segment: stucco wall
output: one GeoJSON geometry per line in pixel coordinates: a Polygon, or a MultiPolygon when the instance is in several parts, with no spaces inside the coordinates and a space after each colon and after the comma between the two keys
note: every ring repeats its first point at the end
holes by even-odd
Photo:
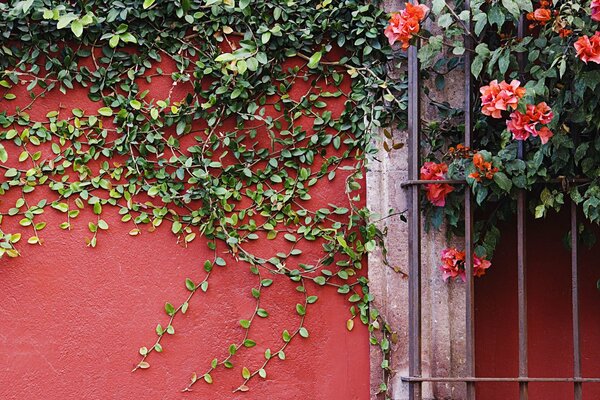
{"type": "MultiPolygon", "coordinates": [[[[227,267],[214,270],[207,293],[195,295],[186,315],[178,317],[174,323],[176,334],[163,340],[164,353],[150,356],[151,369],[130,373],[139,359],[138,348],[154,344],[156,323],[166,324],[168,320],[164,312],[164,302],[181,303],[187,295],[185,278],[200,279],[204,261],[213,257],[202,239],[197,239],[186,248],[178,245],[168,226],[133,237],[127,235],[132,226],[120,222],[116,211],[107,208],[103,215],[111,230],[99,234],[97,248],[87,248],[83,238],[91,236],[86,225],[95,218],[88,208],[73,222],[73,231],[62,231],[57,226],[65,220],[63,214],[50,210],[42,217],[49,225],[41,234],[43,245],[19,245],[23,255],[15,259],[1,258],[0,263],[0,398],[8,400],[69,399],[341,399],[365,399],[369,397],[369,347],[367,329],[358,322],[352,333],[346,330],[346,321],[350,315],[348,302],[334,290],[309,287],[310,293],[321,297],[317,303],[309,307],[306,322],[310,335],[307,339],[297,338],[286,350],[286,361],[274,360],[267,370],[267,378],[251,380],[249,393],[231,394],[242,382],[242,365],[254,370],[263,362],[265,349],[281,347],[281,331],[295,329],[299,321],[294,307],[302,298],[291,281],[283,277],[272,277],[276,283],[264,289],[261,306],[271,313],[269,318],[257,321],[251,330],[251,336],[258,344],[234,357],[235,369],[213,372],[214,385],[198,382],[191,393],[181,393],[194,371],[201,375],[214,357],[225,358],[229,344],[241,341],[244,332],[237,321],[250,317],[255,305],[249,290],[257,285],[257,278],[249,272],[248,266],[229,258],[227,267]]],[[[85,88],[62,95],[57,91],[37,102],[30,112],[32,119],[42,119],[49,110],[79,108],[93,113],[103,105],[88,101],[85,88]]],[[[313,192],[314,206],[341,201],[345,185],[343,172],[336,179],[319,186],[313,192]]],[[[160,99],[172,89],[169,75],[163,79],[154,78],[150,95],[160,99]]],[[[0,108],[9,109],[28,103],[24,85],[17,90],[20,103],[0,101],[0,108]]],[[[260,242],[260,253],[273,254],[280,250],[281,242],[260,242]]],[[[2,226],[8,232],[23,231],[25,240],[30,234],[13,220],[5,220],[2,226]]],[[[0,211],[7,212],[19,194],[0,197],[0,211]]],[[[320,242],[303,248],[308,256],[321,253],[320,242]]],[[[311,81],[297,83],[291,93],[305,93],[311,81]]],[[[343,98],[330,100],[330,110],[335,113],[343,106],[343,98]]],[[[46,196],[46,192],[38,190],[28,198],[33,202],[46,196]]],[[[174,89],[174,96],[184,96],[187,88],[180,85],[174,89]]]]}

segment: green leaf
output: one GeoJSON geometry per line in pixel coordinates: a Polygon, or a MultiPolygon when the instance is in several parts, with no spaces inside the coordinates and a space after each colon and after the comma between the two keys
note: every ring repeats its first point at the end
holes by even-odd
{"type": "Polygon", "coordinates": [[[494,182],[503,190],[506,192],[510,191],[512,187],[512,181],[502,172],[497,172],[493,177],[494,182]]]}
{"type": "Polygon", "coordinates": [[[308,67],[312,69],[316,68],[318,65],[322,57],[322,52],[315,52],[310,58],[308,63],[308,67]]]}
{"type": "Polygon", "coordinates": [[[98,113],[103,116],[108,117],[112,116],[113,114],[113,112],[111,108],[109,107],[103,107],[99,109],[98,108],[98,113]]]}
{"type": "Polygon", "coordinates": [[[74,34],[76,37],[80,37],[82,35],[83,31],[83,25],[80,20],[74,20],[71,24],[71,29],[74,34]]]}
{"type": "Polygon", "coordinates": [[[196,285],[195,284],[191,279],[187,278],[185,282],[186,288],[190,291],[194,291],[196,289],[196,285]]]}
{"type": "Polygon", "coordinates": [[[165,305],[165,310],[167,314],[167,315],[171,316],[174,315],[175,311],[175,309],[173,305],[171,303],[167,302],[165,305]]]}
{"type": "Polygon", "coordinates": [[[242,372],[242,377],[245,379],[249,379],[251,375],[251,374],[248,368],[247,367],[243,367],[242,372]]]}
{"type": "Polygon", "coordinates": [[[8,158],[8,154],[5,148],[1,143],[0,145],[0,162],[5,163],[7,162],[8,158]]]}
{"type": "Polygon", "coordinates": [[[143,5],[143,9],[147,9],[151,7],[155,2],[157,0],[144,0],[143,5]]]}

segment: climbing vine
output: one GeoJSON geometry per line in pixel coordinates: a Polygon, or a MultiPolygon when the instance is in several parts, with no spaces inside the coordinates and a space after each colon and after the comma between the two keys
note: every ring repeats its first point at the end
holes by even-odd
{"type": "MultiPolygon", "coordinates": [[[[249,391],[252,379],[265,378],[274,358],[284,360],[286,347],[310,334],[305,323],[310,308],[319,298],[310,292],[316,286],[329,287],[349,301],[348,330],[358,321],[369,326],[372,344],[382,349],[384,371],[389,371],[388,358],[393,332],[373,306],[364,269],[365,255],[379,244],[383,236],[371,221],[362,193],[364,168],[382,126],[405,126],[406,99],[404,75],[394,81],[386,78],[388,67],[402,61],[404,54],[393,54],[382,35],[387,18],[376,2],[205,0],[124,0],[73,2],[25,0],[0,3],[0,167],[2,171],[0,194],[8,206],[0,213],[0,258],[18,257],[31,246],[44,244],[45,216],[58,213],[65,218],[60,228],[68,231],[78,224],[87,224],[86,246],[96,247],[111,228],[104,214],[117,211],[132,237],[157,229],[170,229],[181,246],[201,239],[215,256],[202,262],[204,276],[184,281],[189,295],[177,303],[165,303],[166,318],[156,326],[156,340],[141,347],[134,370],[149,368],[175,332],[176,322],[211,285],[211,276],[217,268],[236,273],[227,262],[245,263],[257,280],[251,293],[255,306],[252,314],[240,316],[241,339],[216,354],[210,365],[191,372],[192,379],[181,387],[187,391],[200,382],[213,383],[212,371],[221,368],[241,370],[242,381],[236,391],[249,391]],[[281,332],[281,346],[264,352],[264,362],[257,368],[238,364],[237,354],[260,343],[252,334],[252,327],[270,315],[261,303],[262,292],[277,283],[277,276],[291,279],[305,299],[295,306],[299,324],[281,332]],[[84,89],[89,101],[76,108],[57,107],[40,114],[40,104],[55,104],[55,97],[84,89]],[[312,197],[313,191],[333,180],[342,180],[346,193],[326,203],[312,197]],[[302,253],[308,243],[318,243],[322,252],[317,257],[302,253]],[[273,241],[273,255],[257,249],[256,242],[273,241]],[[8,232],[5,227],[8,220],[17,220],[21,229],[8,232]],[[81,221],[82,210],[92,210],[93,220],[81,221]]],[[[384,138],[387,150],[402,146],[384,138]]],[[[380,392],[388,390],[385,376],[380,392]]]]}
{"type": "MultiPolygon", "coordinates": [[[[423,128],[424,161],[420,178],[431,182],[424,185],[424,207],[429,226],[440,227],[445,221],[451,233],[461,235],[464,224],[463,217],[464,191],[457,190],[456,182],[467,184],[472,190],[478,213],[475,225],[475,251],[473,272],[477,277],[485,274],[500,237],[499,222],[509,220],[516,210],[516,199],[520,190],[526,191],[531,213],[537,218],[547,217],[560,210],[568,199],[577,204],[587,220],[580,222],[576,233],[582,242],[591,246],[596,240],[590,225],[600,223],[600,143],[599,139],[600,41],[600,2],[565,0],[546,1],[514,0],[472,1],[467,8],[464,2],[449,3],[443,0],[434,0],[429,4],[408,4],[391,18],[384,32],[390,44],[399,43],[404,50],[410,45],[420,45],[418,56],[424,76],[433,80],[434,88],[425,88],[425,93],[437,108],[440,119],[427,122],[423,128]],[[472,149],[462,143],[464,130],[463,107],[454,108],[445,103],[435,102],[433,91],[445,89],[447,76],[456,71],[462,73],[462,67],[475,78],[473,104],[474,117],[472,149]],[[465,65],[465,54],[470,54],[471,65],[465,65]]],[[[441,269],[445,278],[465,278],[465,252],[450,247],[441,254],[441,269]]]]}

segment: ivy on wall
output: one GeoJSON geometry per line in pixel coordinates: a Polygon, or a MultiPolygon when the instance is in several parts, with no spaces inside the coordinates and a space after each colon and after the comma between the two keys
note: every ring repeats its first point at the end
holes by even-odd
{"type": "MultiPolygon", "coordinates": [[[[236,391],[249,391],[251,379],[264,378],[273,358],[284,359],[287,345],[310,334],[303,322],[311,305],[319,299],[309,292],[314,285],[331,287],[350,301],[347,328],[351,330],[357,320],[369,326],[372,344],[381,347],[386,372],[392,331],[373,306],[363,268],[366,253],[379,243],[382,235],[371,222],[360,193],[366,157],[374,152],[373,140],[382,125],[404,124],[406,82],[386,79],[387,63],[397,61],[381,35],[387,20],[376,2],[205,0],[201,1],[123,0],[60,3],[44,0],[0,2],[0,170],[0,195],[17,199],[0,217],[0,257],[15,257],[44,241],[45,216],[50,212],[64,215],[61,229],[71,230],[83,209],[91,209],[96,217],[88,225],[87,245],[94,248],[110,228],[103,213],[117,211],[133,237],[155,229],[169,229],[181,245],[202,239],[215,256],[203,262],[204,278],[184,281],[190,295],[177,304],[165,303],[166,320],[156,327],[156,341],[141,348],[135,370],[148,368],[175,332],[176,319],[187,312],[195,296],[209,289],[212,269],[227,267],[223,251],[248,266],[257,279],[252,295],[256,303],[253,314],[238,321],[246,334],[202,371],[193,374],[186,391],[199,382],[212,383],[211,371],[218,368],[240,369],[243,380],[236,391]],[[260,342],[251,335],[253,325],[270,314],[260,305],[261,291],[273,284],[273,275],[285,276],[297,283],[297,291],[305,294],[303,303],[296,304],[299,326],[281,333],[281,348],[266,350],[264,364],[255,370],[236,363],[236,354],[260,342]],[[95,107],[50,110],[44,118],[35,120],[29,113],[48,96],[59,92],[66,95],[84,89],[95,107]],[[312,199],[313,189],[335,179],[345,179],[345,194],[324,205],[312,199]],[[167,79],[171,87],[167,97],[154,98],[151,83],[167,79]],[[280,250],[268,255],[256,253],[254,243],[273,240],[280,250]],[[318,242],[323,250],[316,259],[303,255],[303,245],[318,242]],[[1,221],[17,218],[23,232],[2,231],[1,221]],[[297,81],[309,88],[301,94],[294,90],[297,81]]],[[[384,144],[389,149],[402,146],[389,141],[384,144]]]]}

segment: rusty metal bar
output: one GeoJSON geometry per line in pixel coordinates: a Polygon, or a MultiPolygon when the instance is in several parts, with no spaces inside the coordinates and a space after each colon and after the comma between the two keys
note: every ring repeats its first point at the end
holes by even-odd
{"type": "Polygon", "coordinates": [[[562,378],[532,377],[474,377],[402,377],[401,379],[406,382],[483,382],[535,382],[558,383],[600,383],[600,378],[562,378]]]}
{"type": "MultiPolygon", "coordinates": [[[[467,184],[466,179],[452,179],[432,180],[428,180],[414,179],[401,182],[401,187],[413,186],[413,185],[436,184],[467,184]]],[[[563,177],[559,178],[555,178],[539,183],[542,184],[562,184],[566,185],[590,183],[592,180],[588,178],[572,178],[563,177]]]]}
{"type": "MultiPolygon", "coordinates": [[[[518,289],[518,316],[519,320],[518,324],[519,334],[519,378],[523,379],[528,377],[528,337],[527,292],[526,265],[526,242],[525,238],[526,232],[525,220],[526,214],[526,203],[525,192],[522,188],[518,193],[517,204],[517,249],[518,289]]],[[[519,400],[528,400],[528,381],[522,380],[519,383],[519,400]]],[[[522,14],[518,23],[517,35],[520,40],[524,37],[525,22],[522,14]]],[[[520,77],[522,77],[524,70],[524,53],[517,53],[520,77]]],[[[524,159],[524,142],[519,140],[518,147],[518,159],[524,159]]]]}
{"type": "MultiPolygon", "coordinates": [[[[473,245],[472,241],[473,233],[473,207],[471,188],[467,185],[464,190],[465,196],[464,200],[465,236],[465,264],[466,284],[465,295],[466,365],[466,373],[470,376],[475,376],[475,340],[474,319],[475,315],[474,300],[473,252],[473,245]]],[[[465,82],[464,91],[465,101],[464,120],[465,124],[464,143],[466,147],[472,147],[472,131],[473,127],[472,116],[472,79],[471,70],[473,42],[470,35],[471,23],[469,17],[466,27],[469,31],[464,33],[464,43],[466,51],[464,55],[464,66],[465,82]]],[[[467,390],[466,396],[467,400],[475,400],[476,392],[475,381],[466,382],[467,390]]],[[[464,9],[470,12],[470,0],[465,0],[464,9]]]]}
{"type": "MultiPolygon", "coordinates": [[[[409,227],[409,353],[409,375],[414,376],[421,376],[421,270],[420,237],[421,233],[419,186],[411,186],[409,192],[408,207],[410,211],[408,223],[409,227]]],[[[411,46],[408,51],[408,85],[409,89],[408,100],[408,122],[409,144],[408,155],[409,179],[415,180],[419,179],[420,155],[420,74],[417,53],[417,47],[411,46]]],[[[422,385],[420,381],[412,381],[409,385],[409,400],[422,400],[422,385]]]]}
{"type": "MultiPolygon", "coordinates": [[[[572,288],[572,318],[573,340],[573,371],[575,379],[581,379],[581,363],[580,340],[579,306],[578,273],[578,228],[577,207],[575,202],[571,200],[571,266],[572,288]]],[[[574,400],[581,400],[583,392],[582,381],[574,381],[574,400]]]]}

